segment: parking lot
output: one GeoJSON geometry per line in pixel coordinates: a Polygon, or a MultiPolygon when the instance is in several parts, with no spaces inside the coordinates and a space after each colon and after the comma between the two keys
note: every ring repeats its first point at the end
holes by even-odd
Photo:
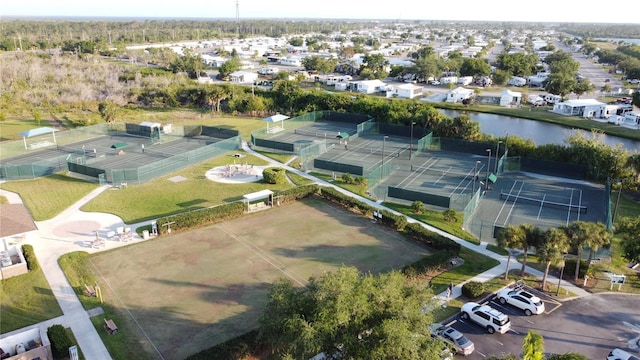
{"type": "Polygon", "coordinates": [[[615,347],[628,350],[628,341],[640,335],[631,325],[640,325],[640,309],[637,305],[640,297],[635,295],[607,293],[578,298],[560,303],[550,296],[536,292],[535,295],[541,298],[545,304],[546,310],[543,314],[526,317],[522,310],[508,305],[501,305],[497,299],[491,299],[486,303],[510,317],[512,324],[511,330],[502,335],[496,333],[492,335],[488,334],[485,329],[467,320],[461,320],[459,316],[450,321],[451,326],[464,334],[475,344],[475,351],[466,359],[482,359],[491,355],[500,355],[504,353],[521,354],[523,339],[529,330],[537,330],[544,338],[545,353],[563,354],[569,352],[580,353],[590,359],[606,359],[607,354],[615,347]]]}

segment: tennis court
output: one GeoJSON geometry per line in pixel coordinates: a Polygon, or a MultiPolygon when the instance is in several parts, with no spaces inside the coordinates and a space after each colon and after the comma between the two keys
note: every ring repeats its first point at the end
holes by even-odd
{"type": "Polygon", "coordinates": [[[554,227],[565,226],[576,221],[602,222],[606,223],[605,191],[603,187],[585,182],[567,179],[538,176],[529,173],[509,172],[503,174],[487,193],[473,215],[473,221],[484,223],[485,230],[493,232],[510,224],[518,225],[528,223],[543,229],[554,227]]]}
{"type": "Polygon", "coordinates": [[[339,144],[341,135],[346,134],[351,137],[356,134],[357,130],[355,125],[350,123],[334,122],[325,122],[317,121],[304,126],[293,129],[282,129],[281,131],[273,133],[268,139],[276,141],[295,144],[301,142],[305,142],[319,140],[325,140],[331,144],[339,144]]]}
{"type": "Polygon", "coordinates": [[[374,167],[378,167],[383,161],[406,159],[408,162],[409,152],[409,144],[406,138],[394,136],[388,136],[380,134],[361,134],[357,137],[344,139],[336,143],[329,144],[328,151],[318,156],[317,159],[332,163],[340,163],[352,165],[362,166],[365,171],[369,170],[374,167]]]}

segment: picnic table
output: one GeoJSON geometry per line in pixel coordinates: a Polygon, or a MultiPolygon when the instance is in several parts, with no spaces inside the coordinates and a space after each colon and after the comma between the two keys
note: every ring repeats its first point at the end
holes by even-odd
{"type": "Polygon", "coordinates": [[[118,328],[112,319],[106,320],[108,319],[104,319],[104,326],[106,331],[110,334],[117,334],[118,332],[118,328]]]}

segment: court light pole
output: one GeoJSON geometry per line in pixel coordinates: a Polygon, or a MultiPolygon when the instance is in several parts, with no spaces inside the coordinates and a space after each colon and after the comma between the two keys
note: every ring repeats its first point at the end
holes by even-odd
{"type": "Polygon", "coordinates": [[[382,153],[382,163],[381,167],[384,163],[385,159],[385,140],[389,137],[387,136],[383,136],[383,140],[382,153]]]}
{"type": "Polygon", "coordinates": [[[491,149],[486,149],[487,153],[488,153],[487,162],[486,180],[485,185],[485,191],[489,190],[488,189],[488,182],[490,167],[491,153],[491,149]]]}
{"type": "Polygon", "coordinates": [[[505,131],[505,155],[507,154],[508,148],[508,135],[509,135],[507,131],[505,131]]]}
{"type": "Polygon", "coordinates": [[[498,140],[496,147],[495,161],[494,168],[494,174],[497,174],[498,161],[499,151],[499,145],[503,142],[500,140],[498,140]]]}
{"type": "Polygon", "coordinates": [[[473,179],[472,184],[472,193],[475,194],[476,183],[478,176],[478,165],[482,162],[478,160],[475,164],[474,169],[473,179]]]}
{"type": "Polygon", "coordinates": [[[411,124],[410,137],[410,147],[409,160],[411,160],[412,152],[413,133],[413,129],[416,122],[412,122],[411,124]]]}

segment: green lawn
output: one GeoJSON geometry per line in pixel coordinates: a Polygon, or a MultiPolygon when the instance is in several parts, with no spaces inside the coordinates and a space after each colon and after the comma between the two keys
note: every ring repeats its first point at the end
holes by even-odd
{"type": "Polygon", "coordinates": [[[0,288],[0,333],[5,333],[57,317],[63,314],[57,302],[41,269],[22,275],[2,280],[0,288]]]}
{"type": "Polygon", "coordinates": [[[49,126],[49,123],[46,121],[41,121],[39,125],[35,120],[31,119],[10,119],[0,123],[0,141],[15,140],[22,140],[22,136],[19,135],[19,133],[32,129],[40,127],[49,126]]]}
{"type": "Polygon", "coordinates": [[[434,294],[438,294],[446,290],[447,286],[452,282],[458,284],[467,280],[481,273],[494,267],[499,264],[499,261],[481,254],[475,252],[464,247],[462,248],[459,256],[464,260],[463,264],[452,269],[435,277],[431,281],[431,287],[433,290],[434,294]]]}
{"type": "Polygon", "coordinates": [[[419,214],[414,213],[412,208],[408,205],[394,203],[384,202],[383,205],[408,216],[439,229],[475,244],[479,244],[479,241],[472,235],[463,230],[462,229],[462,214],[458,213],[458,218],[456,222],[451,222],[445,221],[443,213],[438,211],[426,210],[423,213],[419,214]]]}
{"type": "Polygon", "coordinates": [[[0,188],[20,194],[25,204],[36,221],[40,221],[51,219],[92,191],[98,187],[97,184],[88,182],[59,174],[49,176],[32,180],[14,181],[6,182],[0,184],[0,188]]]}
{"type": "MultiPolygon", "coordinates": [[[[121,190],[106,191],[82,207],[83,211],[111,213],[122,218],[125,223],[133,223],[187,211],[209,207],[242,199],[242,195],[264,189],[279,190],[290,188],[292,185],[287,184],[277,185],[260,182],[240,184],[227,184],[215,182],[207,179],[204,175],[206,171],[214,167],[230,164],[237,160],[231,155],[243,151],[234,151],[220,157],[206,161],[147,182],[139,185],[130,185],[126,188],[121,190]],[[168,180],[176,175],[187,178],[183,181],[175,182],[168,180]]],[[[248,154],[241,162],[256,165],[266,165],[266,161],[248,154]]]]}

